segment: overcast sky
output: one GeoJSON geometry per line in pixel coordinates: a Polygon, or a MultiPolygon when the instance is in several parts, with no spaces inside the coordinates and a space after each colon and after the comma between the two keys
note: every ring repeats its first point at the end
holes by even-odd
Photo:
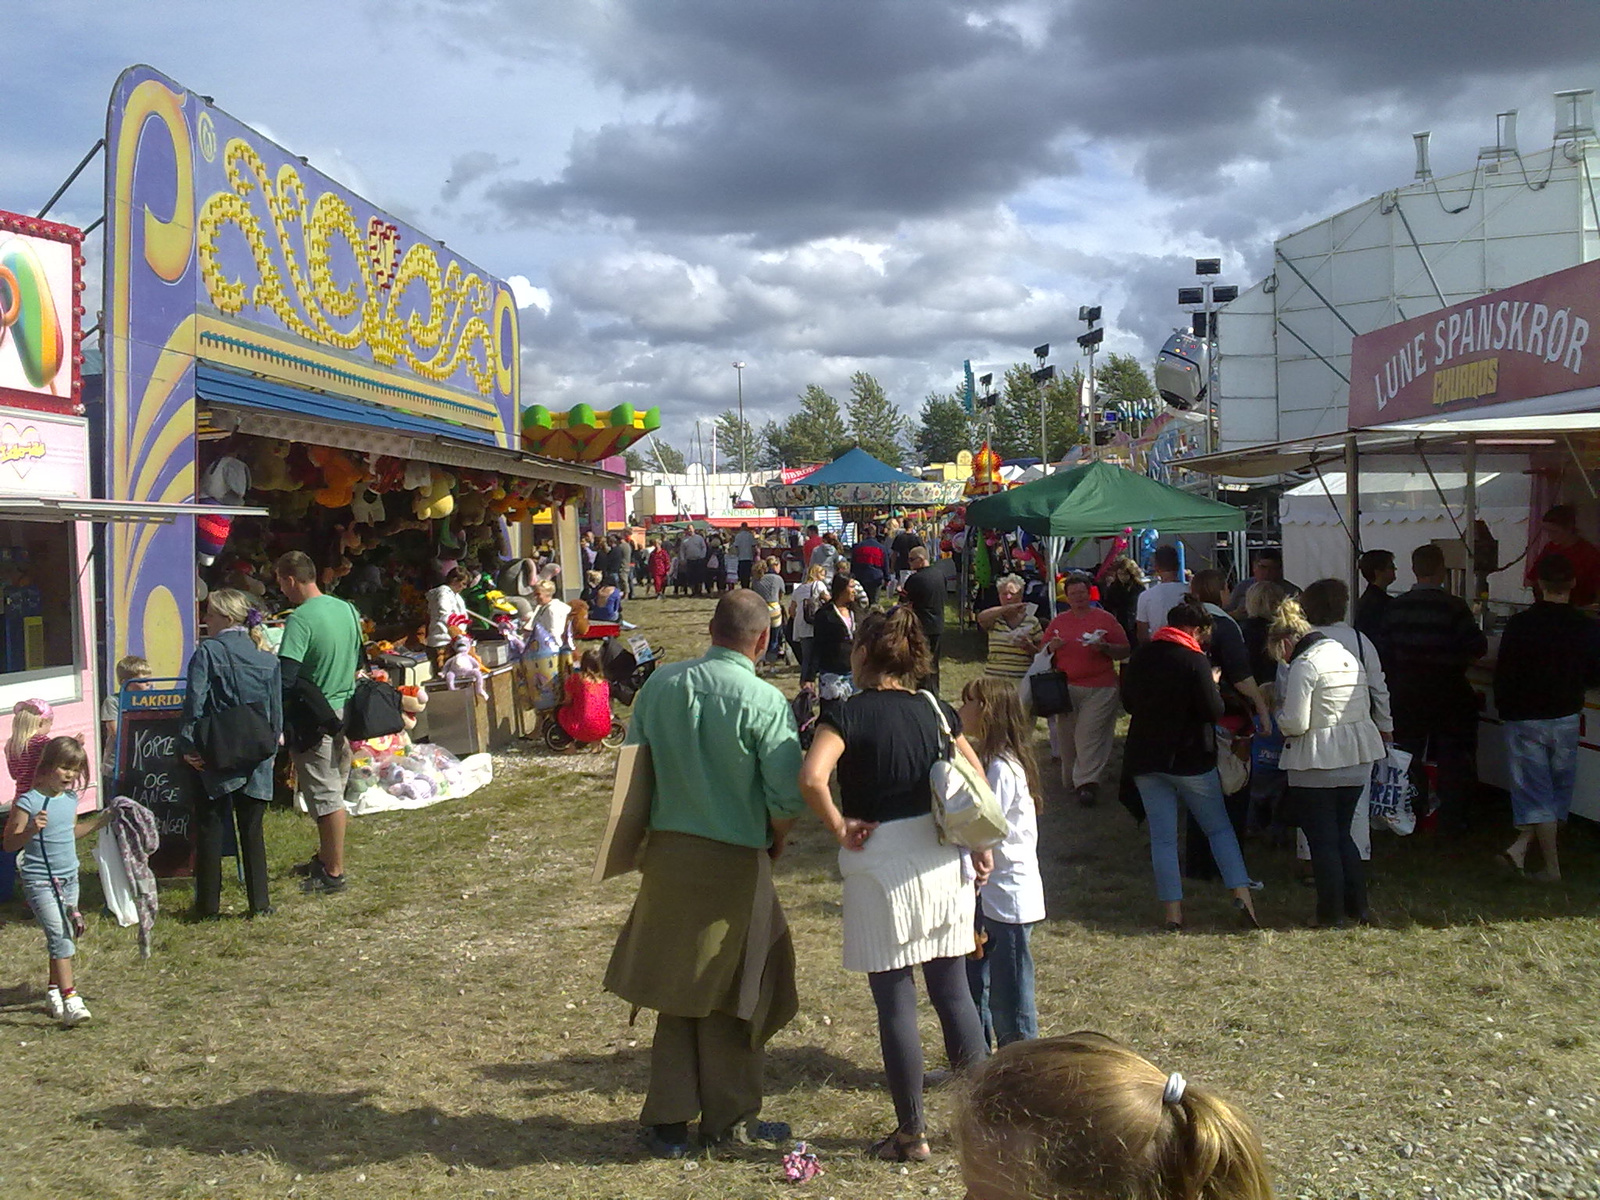
{"type": "MultiPolygon", "coordinates": [[[[1524,149],[1549,143],[1552,90],[1600,85],[1600,3],[1497,0],[1222,0],[1206,5],[1130,0],[994,3],[929,0],[275,0],[274,4],[5,0],[0,9],[0,208],[34,212],[103,130],[105,101],[121,68],[146,61],[517,286],[523,304],[524,403],[660,406],[668,439],[687,450],[693,423],[734,404],[734,359],[743,360],[746,409],[753,422],[785,414],[808,382],[842,395],[854,370],[872,371],[910,415],[930,389],[953,390],[965,357],[981,372],[1019,360],[1047,340],[1062,368],[1073,366],[1079,304],[1104,305],[1108,347],[1148,359],[1181,317],[1174,300],[1197,255],[1221,255],[1227,281],[1247,286],[1264,271],[1272,239],[1412,178],[1412,131],[1431,128],[1436,173],[1468,169],[1502,109],[1519,108],[1524,149]]],[[[98,165],[51,215],[84,224],[102,212],[98,165]]]]}

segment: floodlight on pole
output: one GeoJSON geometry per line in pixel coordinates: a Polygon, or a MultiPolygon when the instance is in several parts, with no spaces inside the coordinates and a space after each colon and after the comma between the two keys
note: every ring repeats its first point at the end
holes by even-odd
{"type": "Polygon", "coordinates": [[[732,365],[736,372],[737,382],[738,412],[740,442],[740,472],[748,472],[748,448],[747,427],[745,423],[742,395],[742,372],[746,365],[744,361],[734,361],[732,365]]]}

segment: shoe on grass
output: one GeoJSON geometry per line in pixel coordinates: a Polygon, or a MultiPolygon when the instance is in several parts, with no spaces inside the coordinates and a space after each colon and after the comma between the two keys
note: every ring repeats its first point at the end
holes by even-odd
{"type": "Polygon", "coordinates": [[[788,1123],[753,1120],[738,1122],[718,1135],[708,1138],[702,1133],[703,1143],[707,1146],[727,1145],[731,1144],[750,1145],[765,1143],[786,1143],[792,1139],[792,1128],[788,1123]]]}
{"type": "Polygon", "coordinates": [[[304,877],[309,876],[321,866],[319,856],[313,855],[308,861],[296,864],[290,869],[293,875],[304,877]]]}
{"type": "Polygon", "coordinates": [[[52,986],[47,989],[46,1002],[46,1010],[50,1019],[58,1022],[62,1020],[64,1013],[64,1003],[62,995],[58,987],[52,986]]]}
{"type": "Polygon", "coordinates": [[[336,876],[328,874],[319,860],[313,860],[315,864],[302,885],[302,891],[308,894],[332,894],[342,892],[346,887],[346,875],[342,873],[336,876]]]}
{"type": "Polygon", "coordinates": [[[659,1159],[681,1159],[687,1157],[691,1151],[689,1143],[687,1122],[673,1124],[648,1126],[641,1132],[647,1150],[652,1157],[659,1159]]]}
{"type": "Polygon", "coordinates": [[[60,1021],[63,1028],[69,1029],[90,1020],[92,1014],[81,996],[75,993],[63,998],[63,1011],[60,1021]]]}

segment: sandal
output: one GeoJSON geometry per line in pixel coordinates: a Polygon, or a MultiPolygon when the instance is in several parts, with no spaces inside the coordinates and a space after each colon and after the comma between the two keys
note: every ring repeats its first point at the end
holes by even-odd
{"type": "Polygon", "coordinates": [[[909,1135],[897,1130],[872,1145],[869,1153],[881,1161],[902,1163],[909,1162],[924,1162],[931,1158],[931,1151],[924,1135],[909,1135]]]}

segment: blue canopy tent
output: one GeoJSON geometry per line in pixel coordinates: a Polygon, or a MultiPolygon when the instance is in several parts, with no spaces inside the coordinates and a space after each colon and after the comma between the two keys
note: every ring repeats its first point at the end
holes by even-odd
{"type": "Polygon", "coordinates": [[[961,483],[927,482],[884,463],[857,446],[793,484],[769,484],[752,490],[757,505],[785,508],[826,507],[863,508],[931,507],[950,503],[959,498],[961,483]]]}

